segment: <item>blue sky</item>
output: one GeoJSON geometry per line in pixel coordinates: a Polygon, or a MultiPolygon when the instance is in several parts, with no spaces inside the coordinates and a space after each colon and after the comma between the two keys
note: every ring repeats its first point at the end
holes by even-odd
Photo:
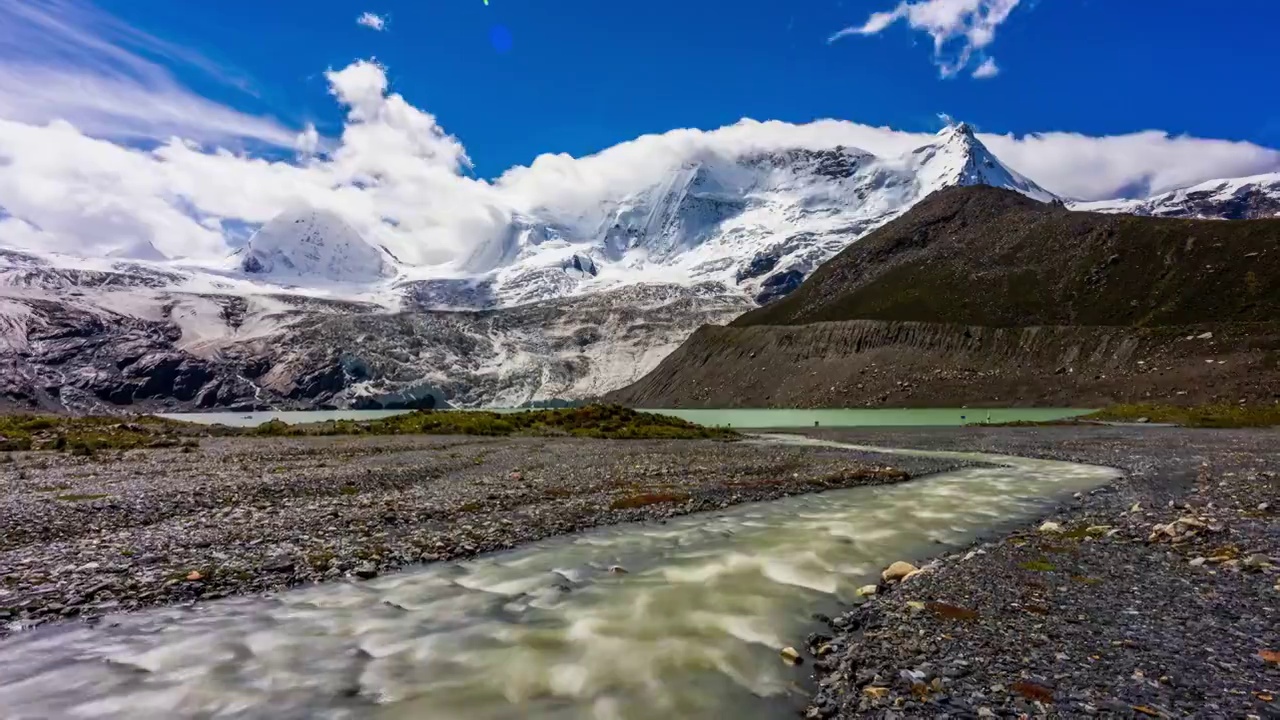
{"type": "Polygon", "coordinates": [[[188,46],[246,78],[260,97],[247,96],[176,63],[172,67],[186,84],[245,111],[268,113],[293,126],[312,119],[325,134],[340,131],[342,112],[328,97],[322,70],[344,66],[355,58],[375,57],[388,67],[393,87],[411,103],[433,112],[448,131],[462,138],[480,176],[490,177],[545,152],[590,153],[635,136],[680,127],[714,128],[745,117],[803,122],[828,116],[911,131],[937,129],[937,113],[948,113],[994,133],[1066,130],[1098,135],[1153,129],[1280,146],[1280,98],[1265,88],[1279,63],[1280,2],[1238,0],[1227,13],[1190,0],[1022,0],[998,27],[984,53],[998,60],[999,74],[991,79],[940,78],[929,35],[899,22],[874,35],[827,39],[842,28],[862,25],[873,12],[893,10],[893,3],[876,0],[781,2],[762,0],[650,0],[642,6],[617,2],[483,0],[220,0],[211,3],[162,0],[103,0],[98,5],[149,34],[188,46]],[[355,24],[361,12],[375,12],[389,21],[382,33],[355,24]],[[495,50],[491,37],[499,26],[512,38],[508,52],[495,50]]]}
{"type": "Polygon", "coordinates": [[[848,145],[892,161],[931,140],[943,114],[973,123],[997,158],[1062,198],[1085,200],[1140,197],[1214,179],[1280,171],[1280,100],[1268,85],[1280,59],[1272,29],[1280,25],[1280,2],[1237,0],[1228,14],[1191,0],[1159,3],[1138,0],[815,0],[804,3],[755,0],[651,0],[642,6],[577,0],[309,0],[0,0],[0,246],[95,256],[221,260],[252,230],[296,205],[328,210],[409,262],[433,266],[466,257],[479,243],[502,242],[524,217],[583,224],[603,209],[665,181],[681,165],[753,152],[848,145]]]}

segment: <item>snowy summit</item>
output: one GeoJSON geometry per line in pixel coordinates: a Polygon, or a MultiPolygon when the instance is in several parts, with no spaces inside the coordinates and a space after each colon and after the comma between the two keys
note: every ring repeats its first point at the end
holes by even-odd
{"type": "Polygon", "coordinates": [[[374,247],[364,240],[356,230],[334,212],[300,207],[283,212],[261,227],[252,237],[240,255],[240,267],[245,273],[277,279],[320,279],[337,282],[368,283],[385,279],[396,274],[395,268],[385,251],[374,247]]]}

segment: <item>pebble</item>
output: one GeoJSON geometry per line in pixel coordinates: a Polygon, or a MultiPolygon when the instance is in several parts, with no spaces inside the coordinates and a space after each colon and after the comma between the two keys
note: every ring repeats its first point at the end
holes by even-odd
{"type": "Polygon", "coordinates": [[[1246,717],[1259,714],[1255,691],[1276,684],[1256,658],[1257,648],[1280,648],[1280,627],[1273,620],[1280,585],[1272,559],[1280,556],[1280,525],[1253,511],[1280,488],[1280,454],[1274,453],[1274,434],[1263,431],[1210,431],[1133,427],[1074,427],[827,431],[824,436],[861,445],[893,445],[950,450],[967,447],[1012,455],[1040,455],[1125,469],[1127,475],[1102,492],[1087,492],[1056,519],[1014,534],[957,551],[930,562],[931,573],[909,584],[880,586],[878,600],[857,606],[844,626],[832,624],[841,648],[814,666],[824,701],[838,705],[836,718],[887,717],[889,708],[905,717],[1140,717],[1135,707],[1157,708],[1162,717],[1246,717]],[[931,612],[929,601],[951,610],[931,612]],[[1080,536],[1065,528],[1085,528],[1080,536]]]}
{"type": "Polygon", "coordinates": [[[798,665],[802,663],[803,659],[799,653],[793,647],[784,647],[780,652],[780,656],[784,662],[790,665],[798,665]]]}

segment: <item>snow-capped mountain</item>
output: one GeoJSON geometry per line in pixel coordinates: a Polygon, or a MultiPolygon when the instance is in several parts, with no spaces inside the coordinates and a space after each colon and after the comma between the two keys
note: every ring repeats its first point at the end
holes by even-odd
{"type": "Polygon", "coordinates": [[[1167,217],[1222,219],[1228,220],[1280,217],[1280,172],[1237,178],[1212,180],[1144,199],[1132,199],[1074,203],[1072,209],[1167,217]]]}
{"type": "MultiPolygon", "coordinates": [[[[500,405],[597,395],[625,385],[648,372],[702,323],[720,323],[791,292],[817,266],[936,190],[957,185],[991,184],[1049,202],[1056,197],[1005,165],[962,124],[946,128],[928,143],[898,157],[883,157],[845,146],[705,155],[669,171],[656,181],[576,214],[531,207],[516,213],[499,239],[478,245],[466,261],[445,270],[408,265],[366,240],[336,213],[308,208],[289,209],[261,227],[230,265],[197,266],[166,258],[151,246],[124,258],[82,258],[0,250],[0,403],[97,412],[134,408],[367,407],[433,404],[500,405]]],[[[1280,214],[1279,174],[1206,183],[1144,200],[1076,204],[1079,209],[1233,219],[1280,214]]]]}
{"type": "Polygon", "coordinates": [[[330,211],[300,207],[284,211],[261,227],[238,254],[240,268],[247,274],[300,281],[315,280],[354,283],[371,283],[394,276],[396,270],[386,251],[372,246],[338,214],[330,211]]]}
{"type": "Polygon", "coordinates": [[[495,301],[512,304],[593,291],[640,281],[718,282],[761,303],[786,292],[817,266],[865,233],[901,214],[932,191],[955,185],[987,184],[1012,189],[1046,202],[1056,197],[1001,163],[975,136],[970,125],[960,124],[943,129],[932,142],[900,157],[881,158],[856,148],[807,149],[707,158],[676,168],[659,182],[614,204],[596,224],[548,223],[522,217],[500,241],[479,248],[466,265],[467,271],[492,277],[495,301]]]}

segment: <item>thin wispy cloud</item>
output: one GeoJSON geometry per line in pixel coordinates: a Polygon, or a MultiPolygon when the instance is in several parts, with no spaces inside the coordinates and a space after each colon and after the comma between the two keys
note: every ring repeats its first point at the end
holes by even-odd
{"type": "Polygon", "coordinates": [[[284,145],[292,142],[293,133],[272,119],[252,116],[195,94],[178,82],[161,61],[193,68],[224,85],[248,92],[248,83],[191,50],[150,35],[78,0],[0,0],[0,118],[28,123],[68,122],[88,134],[117,138],[160,138],[177,135],[204,142],[223,142],[235,139],[249,139],[284,145]]]}
{"type": "MultiPolygon", "coordinates": [[[[872,13],[862,25],[846,27],[830,37],[828,43],[853,35],[866,36],[878,34],[903,19],[911,28],[929,34],[934,42],[933,58],[943,77],[952,77],[963,71],[975,57],[995,40],[996,30],[1019,4],[1020,0],[923,0],[908,2],[903,0],[893,10],[872,13]]],[[[986,57],[972,75],[979,79],[993,77],[999,72],[993,58],[986,57]]]]}
{"type": "Polygon", "coordinates": [[[992,78],[999,74],[1000,70],[995,61],[994,58],[988,57],[972,72],[972,77],[976,79],[983,79],[992,78]]]}
{"type": "Polygon", "coordinates": [[[370,12],[363,12],[357,19],[357,24],[379,32],[386,30],[387,26],[387,17],[370,12]]]}

